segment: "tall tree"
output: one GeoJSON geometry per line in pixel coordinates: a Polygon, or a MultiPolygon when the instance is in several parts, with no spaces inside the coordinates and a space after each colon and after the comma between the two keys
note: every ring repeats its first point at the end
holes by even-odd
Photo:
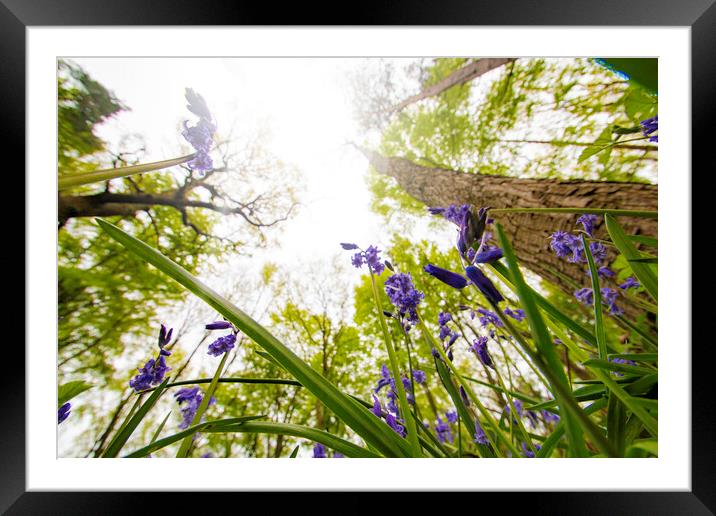
{"type": "MultiPolygon", "coordinates": [[[[548,179],[539,179],[484,175],[418,165],[404,158],[389,158],[362,148],[363,153],[379,173],[392,177],[407,194],[430,207],[443,207],[452,204],[470,204],[480,207],[503,208],[588,208],[650,210],[657,210],[657,186],[648,184],[548,179]]],[[[499,219],[510,236],[519,259],[534,272],[558,285],[566,292],[573,292],[576,286],[583,286],[585,275],[584,265],[568,262],[556,256],[549,247],[549,237],[554,231],[574,231],[577,214],[500,213],[499,219]]],[[[631,234],[657,236],[657,223],[655,219],[639,218],[625,218],[622,224],[631,234]]],[[[605,236],[601,220],[596,226],[596,236],[605,236]]],[[[634,314],[641,310],[634,308],[628,311],[634,314]]]]}
{"type": "Polygon", "coordinates": [[[445,77],[434,83],[427,83],[419,93],[411,96],[403,100],[391,108],[390,112],[397,112],[412,104],[428,98],[437,96],[452,87],[466,83],[492,70],[511,62],[515,60],[514,58],[483,58],[475,60],[470,60],[463,66],[455,70],[445,77]]]}

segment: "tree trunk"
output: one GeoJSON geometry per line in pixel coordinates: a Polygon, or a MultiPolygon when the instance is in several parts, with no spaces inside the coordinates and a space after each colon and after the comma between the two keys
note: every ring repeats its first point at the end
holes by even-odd
{"type": "MultiPolygon", "coordinates": [[[[388,158],[371,151],[360,149],[379,173],[393,177],[408,194],[430,207],[443,207],[452,204],[469,204],[479,207],[502,208],[587,208],[657,210],[657,186],[648,184],[521,178],[483,175],[438,168],[422,167],[402,158],[388,158]]],[[[575,264],[557,256],[550,248],[550,235],[556,231],[575,231],[578,214],[499,213],[494,216],[502,225],[511,241],[520,262],[537,274],[557,285],[570,295],[578,288],[591,286],[584,264],[575,264]]],[[[619,221],[629,234],[657,236],[657,219],[620,217],[619,221]]],[[[627,317],[633,319],[644,310],[622,298],[621,306],[627,317]]],[[[597,238],[608,238],[601,216],[594,231],[597,238]]],[[[610,247],[607,259],[610,263],[616,255],[610,247]]]]}
{"type": "Polygon", "coordinates": [[[409,105],[424,99],[438,95],[444,91],[454,86],[465,83],[492,70],[515,60],[514,58],[484,58],[469,63],[461,68],[455,71],[437,83],[424,89],[419,93],[408,98],[402,101],[391,109],[391,112],[396,112],[401,110],[409,105]]]}

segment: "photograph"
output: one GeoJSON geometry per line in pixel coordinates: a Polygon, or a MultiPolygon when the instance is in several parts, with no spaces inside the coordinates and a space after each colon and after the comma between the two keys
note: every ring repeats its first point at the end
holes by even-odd
{"type": "Polygon", "coordinates": [[[530,459],[609,458],[658,460],[659,60],[655,57],[582,57],[459,56],[439,55],[408,57],[56,57],[57,201],[56,221],[57,335],[57,458],[333,459],[337,458],[530,459]]]}

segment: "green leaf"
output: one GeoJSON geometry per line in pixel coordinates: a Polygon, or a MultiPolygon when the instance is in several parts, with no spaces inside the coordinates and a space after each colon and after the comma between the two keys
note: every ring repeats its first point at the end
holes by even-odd
{"type": "Polygon", "coordinates": [[[601,58],[609,67],[624,73],[629,76],[629,81],[637,84],[654,94],[658,92],[658,58],[601,58]]]}
{"type": "MultiPolygon", "coordinates": [[[[347,457],[366,458],[380,458],[380,455],[374,453],[369,450],[324,431],[300,425],[270,422],[262,422],[253,421],[235,425],[223,425],[217,428],[213,428],[205,429],[204,432],[219,433],[235,432],[244,433],[257,433],[287,435],[308,439],[312,441],[321,443],[330,448],[343,454],[347,457]]],[[[373,416],[377,421],[379,419],[373,416]]]]}
{"type": "Polygon", "coordinates": [[[236,418],[231,418],[220,420],[216,420],[197,424],[177,433],[156,441],[125,456],[125,458],[139,458],[144,457],[174,443],[186,438],[191,438],[195,433],[205,431],[209,429],[227,427],[248,421],[266,417],[264,414],[257,416],[248,416],[236,418]]]}
{"type": "Polygon", "coordinates": [[[593,295],[593,300],[595,319],[595,334],[597,341],[597,347],[600,358],[606,359],[607,355],[607,348],[606,335],[603,322],[602,303],[598,272],[592,255],[586,235],[582,233],[582,242],[585,255],[587,259],[590,272],[593,295]]]}
{"type": "Polygon", "coordinates": [[[93,385],[80,380],[76,381],[71,381],[59,386],[58,391],[58,408],[83,392],[93,387],[93,385]]]}
{"type": "Polygon", "coordinates": [[[168,382],[168,378],[166,378],[140,407],[132,417],[120,431],[115,436],[103,454],[102,458],[112,458],[116,457],[124,445],[137,427],[141,421],[156,403],[163,392],[165,387],[168,382]]]}
{"type": "Polygon", "coordinates": [[[605,218],[606,227],[613,243],[624,257],[629,261],[629,265],[637,278],[654,300],[658,302],[658,282],[656,277],[648,264],[639,263],[631,260],[639,259],[643,258],[641,254],[630,241],[623,229],[611,215],[606,215],[605,218]]]}
{"type": "Polygon", "coordinates": [[[595,141],[589,146],[584,148],[578,159],[578,162],[582,162],[596,154],[607,149],[611,149],[611,146],[614,140],[613,134],[611,125],[603,130],[595,141]]]}
{"type": "Polygon", "coordinates": [[[638,375],[643,375],[652,374],[656,371],[647,368],[625,364],[616,363],[601,359],[595,359],[584,360],[583,365],[592,368],[597,368],[622,373],[638,375]]]}
{"type": "Polygon", "coordinates": [[[296,458],[297,455],[300,448],[300,445],[297,445],[293,450],[290,455],[289,458],[296,458]]]}
{"type": "Polygon", "coordinates": [[[624,97],[624,105],[626,113],[633,122],[637,123],[641,121],[657,115],[658,105],[656,98],[639,89],[633,89],[624,97]]]}
{"type": "Polygon", "coordinates": [[[408,456],[411,452],[408,444],[386,425],[364,407],[339,390],[263,327],[234,305],[204,284],[181,267],[151,247],[104,220],[97,219],[97,222],[105,232],[131,252],[153,265],[203,300],[233,324],[261,347],[328,408],[368,443],[387,456],[396,457],[408,456]]]}
{"type": "Polygon", "coordinates": [[[537,348],[537,353],[526,343],[521,333],[516,330],[498,308],[501,320],[548,380],[558,402],[563,419],[567,427],[567,437],[571,453],[577,456],[584,456],[586,452],[582,435],[582,430],[586,432],[602,452],[609,456],[616,456],[615,451],[602,432],[589,418],[573,398],[563,366],[556,352],[535,300],[523,277],[511,244],[508,240],[501,225],[497,223],[496,228],[499,240],[510,274],[509,278],[515,286],[523,309],[527,317],[533,338],[537,348]]]}

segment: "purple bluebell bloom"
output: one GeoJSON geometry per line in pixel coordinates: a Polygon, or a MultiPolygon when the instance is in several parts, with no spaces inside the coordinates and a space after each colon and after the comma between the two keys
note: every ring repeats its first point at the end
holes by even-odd
{"type": "Polygon", "coordinates": [[[590,306],[593,304],[593,296],[594,296],[592,288],[583,288],[574,292],[575,298],[584,304],[590,306]]]}
{"type": "Polygon", "coordinates": [[[326,451],[326,449],[324,445],[320,443],[316,443],[313,448],[313,458],[327,458],[326,451]]]}
{"type": "Polygon", "coordinates": [[[560,418],[559,415],[558,415],[546,410],[542,410],[542,416],[546,424],[559,422],[560,418]]]}
{"type": "Polygon", "coordinates": [[[451,423],[457,423],[458,419],[458,415],[456,411],[447,411],[445,415],[448,422],[451,423]]]}
{"type": "Polygon", "coordinates": [[[451,329],[447,326],[440,326],[439,336],[440,340],[444,340],[446,337],[450,335],[451,331],[451,329]]]}
{"type": "Polygon", "coordinates": [[[584,228],[585,233],[589,236],[593,237],[594,227],[598,219],[597,215],[589,214],[585,214],[580,216],[577,220],[578,223],[581,223],[584,228]]]}
{"type": "Polygon", "coordinates": [[[513,310],[508,307],[504,309],[504,313],[509,316],[518,321],[523,321],[526,317],[526,316],[525,312],[521,309],[517,309],[513,311],[513,310]]]}
{"type": "Polygon", "coordinates": [[[384,415],[383,414],[382,406],[378,397],[374,394],[373,395],[373,406],[371,410],[371,412],[380,418],[384,415]]]}
{"type": "Polygon", "coordinates": [[[385,420],[389,427],[401,436],[405,437],[406,433],[405,429],[400,420],[390,413],[385,414],[385,420]]]}
{"type": "Polygon", "coordinates": [[[334,452],[333,454],[333,458],[345,458],[345,457],[342,453],[338,452],[334,452]]]}
{"type": "Polygon", "coordinates": [[[494,368],[494,365],[487,349],[488,338],[483,336],[476,339],[470,349],[479,359],[483,365],[494,368]]]}
{"type": "Polygon", "coordinates": [[[410,322],[417,323],[418,319],[416,310],[418,305],[424,297],[423,293],[414,288],[411,273],[398,273],[393,275],[385,281],[385,291],[391,301],[398,309],[402,317],[407,314],[410,322]]]}
{"type": "Polygon", "coordinates": [[[226,329],[233,328],[232,324],[230,322],[226,321],[216,321],[205,325],[205,329],[210,330],[221,330],[226,329]]]}
{"type": "Polygon", "coordinates": [[[483,294],[491,303],[497,304],[502,301],[505,301],[503,297],[493,284],[481,270],[474,266],[470,265],[465,268],[465,272],[467,276],[471,281],[483,294]]]}
{"type": "MultiPolygon", "coordinates": [[[[180,429],[185,429],[189,427],[193,421],[197,411],[202,401],[204,396],[199,387],[195,387],[191,388],[187,387],[179,390],[174,395],[177,402],[181,407],[182,421],[179,426],[180,429]]],[[[208,405],[215,403],[215,398],[212,397],[209,401],[208,405]]]]}
{"type": "Polygon", "coordinates": [[[635,289],[640,287],[641,285],[640,284],[634,277],[630,276],[623,283],[619,285],[619,289],[626,290],[630,288],[634,288],[635,289]]]}
{"type": "Polygon", "coordinates": [[[186,164],[193,170],[202,171],[207,171],[213,169],[213,163],[211,158],[208,154],[213,143],[213,136],[216,131],[216,125],[206,103],[202,97],[191,89],[187,87],[185,96],[188,102],[188,109],[200,118],[196,126],[189,126],[185,120],[182,135],[192,146],[196,151],[195,157],[186,164]]]}
{"type": "MultiPolygon", "coordinates": [[[[523,415],[523,406],[522,402],[518,399],[514,398],[513,400],[513,404],[516,412],[518,416],[522,417],[523,415]]],[[[511,413],[510,406],[509,404],[505,406],[504,410],[509,414],[511,413]]]]}
{"type": "Polygon", "coordinates": [[[448,312],[440,312],[438,318],[438,322],[440,326],[446,325],[448,322],[452,320],[452,315],[448,312]]]}
{"type": "Polygon", "coordinates": [[[150,358],[142,368],[138,368],[139,374],[129,381],[129,385],[137,392],[145,390],[162,382],[167,371],[172,369],[166,366],[165,356],[160,354],[157,360],[150,358]]]}
{"type": "Polygon", "coordinates": [[[590,250],[594,260],[597,264],[605,261],[606,259],[607,250],[605,246],[600,242],[591,242],[589,245],[590,250]]]}
{"type": "Polygon", "coordinates": [[[475,426],[474,443],[482,445],[488,445],[489,441],[484,431],[476,418],[475,422],[475,426]]]}
{"type": "Polygon", "coordinates": [[[233,348],[235,344],[236,340],[236,335],[232,333],[221,337],[220,337],[210,344],[208,348],[207,354],[214,356],[219,356],[227,352],[233,348]]]}
{"type": "MultiPolygon", "coordinates": [[[[597,273],[599,278],[610,278],[615,276],[615,272],[610,269],[606,266],[602,266],[597,269],[597,273]]],[[[591,277],[591,269],[587,268],[586,272],[589,277],[591,277]]]]}
{"type": "Polygon", "coordinates": [[[503,254],[502,249],[498,247],[490,247],[476,254],[474,258],[473,263],[489,264],[494,262],[499,259],[502,258],[503,254]]]}
{"type": "Polygon", "coordinates": [[[442,215],[448,220],[459,226],[464,219],[465,213],[469,212],[470,208],[468,204],[459,205],[452,204],[443,210],[442,215]]]}
{"type": "MultiPolygon", "coordinates": [[[[529,449],[528,448],[525,442],[522,442],[522,446],[524,457],[529,458],[534,458],[535,456],[534,452],[533,452],[529,449]]],[[[541,448],[541,446],[537,444],[538,445],[534,445],[534,447],[538,452],[541,448]]]]}
{"type": "MultiPolygon", "coordinates": [[[[654,116],[654,117],[641,121],[640,124],[642,127],[642,132],[644,136],[649,136],[658,130],[658,115],[654,116]]],[[[649,138],[649,141],[654,142],[658,142],[658,135],[654,135],[649,138]]]]}
{"type": "Polygon", "coordinates": [[[446,284],[457,289],[464,289],[468,284],[467,278],[459,274],[436,266],[431,264],[429,264],[424,267],[424,271],[446,284]]]}
{"type": "Polygon", "coordinates": [[[618,296],[618,290],[605,287],[601,289],[602,300],[603,304],[607,305],[611,313],[615,315],[621,315],[623,312],[621,308],[616,305],[616,303],[618,296]]]}
{"type": "Polygon", "coordinates": [[[443,422],[439,416],[435,425],[436,434],[437,433],[438,440],[442,443],[448,442],[452,443],[453,437],[449,424],[447,422],[443,422]]]}
{"type": "Polygon", "coordinates": [[[574,235],[561,231],[556,231],[551,236],[550,246],[559,258],[567,258],[571,262],[579,262],[583,253],[582,245],[580,239],[574,235]]]}
{"type": "Polygon", "coordinates": [[[65,402],[58,410],[58,424],[59,424],[66,420],[70,413],[71,409],[71,403],[69,402],[65,402]]]}
{"type": "Polygon", "coordinates": [[[384,387],[393,384],[393,380],[388,368],[384,363],[381,367],[381,376],[378,381],[377,385],[374,392],[377,393],[384,387]]]}
{"type": "MultiPolygon", "coordinates": [[[[614,357],[609,359],[610,362],[617,364],[636,366],[637,365],[634,361],[618,357],[614,357]]],[[[611,372],[616,376],[622,377],[623,375],[624,374],[614,371],[611,372]]]]}
{"type": "MultiPolygon", "coordinates": [[[[360,251],[352,256],[351,261],[352,265],[357,268],[361,268],[364,264],[368,265],[370,271],[377,275],[381,275],[385,268],[384,264],[378,255],[382,252],[376,247],[371,245],[364,251],[360,251]]],[[[352,247],[356,244],[342,243],[341,245],[345,250],[359,249],[358,246],[352,247]]]]}
{"type": "Polygon", "coordinates": [[[340,243],[341,247],[345,250],[352,250],[360,248],[355,244],[351,243],[340,243]]]}
{"type": "Polygon", "coordinates": [[[486,327],[488,324],[492,324],[497,327],[503,327],[504,325],[497,314],[491,311],[481,308],[476,309],[481,315],[479,318],[482,327],[486,327]]]}
{"type": "Polygon", "coordinates": [[[424,371],[415,369],[414,371],[413,369],[413,378],[415,382],[422,385],[426,382],[426,374],[424,371]]]}

